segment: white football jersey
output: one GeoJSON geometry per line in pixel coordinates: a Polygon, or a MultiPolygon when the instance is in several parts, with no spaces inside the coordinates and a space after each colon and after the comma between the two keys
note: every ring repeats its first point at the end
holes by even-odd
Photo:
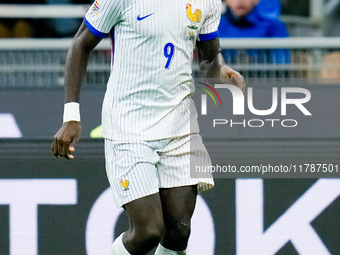
{"type": "Polygon", "coordinates": [[[96,0],[85,16],[84,21],[89,30],[98,37],[105,37],[109,34],[112,38],[114,58],[110,77],[107,85],[102,114],[103,136],[108,139],[120,141],[143,140],[155,140],[181,136],[199,131],[197,121],[197,113],[191,97],[195,90],[191,75],[193,51],[197,40],[210,40],[219,36],[217,31],[221,14],[221,0],[176,0],[170,1],[148,0],[96,0]]]}

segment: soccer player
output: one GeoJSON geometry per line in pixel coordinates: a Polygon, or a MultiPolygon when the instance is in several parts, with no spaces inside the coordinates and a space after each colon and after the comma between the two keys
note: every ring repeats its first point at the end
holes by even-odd
{"type": "Polygon", "coordinates": [[[53,155],[73,159],[74,146],[79,139],[81,129],[79,109],[80,88],[86,70],[89,54],[102,39],[108,35],[112,37],[114,58],[102,110],[103,135],[105,142],[106,171],[114,196],[116,204],[126,210],[129,221],[129,229],[116,239],[110,251],[110,255],[145,254],[157,245],[156,254],[185,254],[190,231],[190,221],[194,210],[197,193],[214,187],[213,178],[190,178],[190,163],[201,165],[212,164],[198,132],[197,114],[191,97],[195,89],[191,78],[193,51],[196,47],[201,69],[207,77],[215,78],[232,83],[244,91],[245,86],[243,77],[225,64],[220,52],[217,28],[220,20],[221,0],[171,1],[145,0],[96,0],[88,11],[81,26],[74,39],[67,56],[65,78],[65,92],[64,123],[54,137],[52,144],[53,155]]]}

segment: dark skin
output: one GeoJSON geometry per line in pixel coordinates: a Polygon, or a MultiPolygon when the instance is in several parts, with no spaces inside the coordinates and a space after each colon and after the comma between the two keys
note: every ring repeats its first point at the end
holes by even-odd
{"type": "MultiPolygon", "coordinates": [[[[188,240],[190,233],[190,220],[194,211],[197,193],[197,185],[163,189],[162,187],[158,193],[132,201],[124,206],[129,218],[129,228],[125,233],[123,237],[123,242],[126,249],[133,255],[141,255],[145,254],[153,248],[160,242],[165,248],[176,251],[181,251],[186,249],[188,240]]],[[[66,62],[65,83],[65,103],[70,102],[79,102],[81,86],[86,71],[88,59],[91,52],[101,40],[90,32],[83,23],[80,28],[75,37],[68,53],[66,62]]],[[[213,79],[216,83],[216,78],[223,83],[233,84],[238,87],[244,92],[246,89],[243,76],[241,74],[227,66],[220,52],[219,39],[217,38],[209,41],[197,42],[197,52],[201,70],[208,79],[213,79]]],[[[63,124],[59,130],[55,135],[52,142],[51,149],[55,157],[64,157],[68,159],[74,159],[73,153],[75,146],[79,139],[81,131],[81,125],[79,122],[71,121],[63,124]]]]}
{"type": "Polygon", "coordinates": [[[160,241],[164,248],[176,251],[182,251],[186,249],[190,231],[190,220],[194,211],[197,194],[197,185],[189,186],[163,189],[162,187],[157,194],[152,195],[135,200],[125,205],[124,208],[128,214],[129,224],[129,228],[125,233],[123,237],[123,242],[126,249],[133,255],[144,255],[156,246],[160,241]]]}
{"type": "MultiPolygon", "coordinates": [[[[66,61],[65,72],[65,103],[72,102],[79,102],[82,82],[85,74],[90,53],[99,43],[102,39],[95,36],[87,29],[85,24],[83,22],[76,35],[68,52],[66,61]]],[[[55,135],[52,142],[51,149],[55,157],[64,157],[68,159],[72,159],[75,157],[70,153],[74,152],[76,144],[79,140],[81,132],[81,126],[80,122],[71,121],[63,124],[59,130],[55,135]]]]}

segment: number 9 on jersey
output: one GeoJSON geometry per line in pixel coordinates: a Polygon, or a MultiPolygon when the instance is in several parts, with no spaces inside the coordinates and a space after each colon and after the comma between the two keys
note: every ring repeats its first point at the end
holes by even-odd
{"type": "Polygon", "coordinates": [[[164,48],[164,55],[167,59],[167,61],[165,67],[167,69],[169,69],[171,64],[172,59],[173,59],[175,47],[174,46],[172,43],[167,43],[164,48]]]}

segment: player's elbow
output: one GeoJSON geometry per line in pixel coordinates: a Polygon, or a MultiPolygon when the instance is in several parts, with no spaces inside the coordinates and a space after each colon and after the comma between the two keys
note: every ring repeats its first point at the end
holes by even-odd
{"type": "Polygon", "coordinates": [[[219,74],[220,66],[218,65],[213,61],[202,61],[199,66],[201,71],[207,79],[208,78],[219,78],[219,74]]]}
{"type": "Polygon", "coordinates": [[[208,61],[204,60],[202,60],[201,62],[200,60],[199,67],[201,72],[202,72],[206,77],[208,73],[212,66],[212,63],[208,61]]]}
{"type": "Polygon", "coordinates": [[[87,45],[83,38],[79,37],[75,37],[72,42],[71,47],[72,50],[75,51],[83,53],[88,54],[91,52],[92,48],[87,45]]]}

